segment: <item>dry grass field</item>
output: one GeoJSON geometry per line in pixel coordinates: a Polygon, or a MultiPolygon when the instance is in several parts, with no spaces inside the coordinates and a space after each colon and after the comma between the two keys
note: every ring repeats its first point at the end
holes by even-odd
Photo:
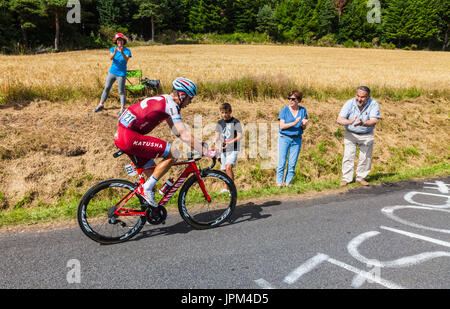
{"type": "MultiPolygon", "coordinates": [[[[125,157],[114,159],[111,154],[115,151],[113,137],[117,124],[118,101],[115,89],[104,111],[95,115],[92,110],[100,98],[89,96],[66,100],[25,99],[0,106],[0,208],[13,209],[48,206],[63,201],[77,200],[94,182],[109,178],[127,178],[123,166],[129,163],[125,157]]],[[[362,83],[371,87],[405,88],[420,88],[431,92],[450,89],[450,53],[302,47],[294,46],[159,46],[132,48],[133,56],[129,69],[142,69],[146,77],[159,79],[166,85],[176,76],[186,76],[195,80],[217,82],[247,76],[286,76],[298,84],[317,89],[351,89],[362,83]]],[[[450,161],[450,99],[445,96],[435,98],[423,96],[396,100],[379,100],[382,118],[377,127],[371,181],[375,181],[413,169],[446,164],[447,174],[450,161]]],[[[48,89],[69,86],[74,89],[91,89],[95,95],[101,87],[110,64],[104,50],[30,56],[0,56],[0,93],[4,94],[15,85],[48,89]]],[[[307,110],[311,121],[304,135],[301,153],[294,180],[296,185],[312,182],[330,182],[332,187],[339,182],[343,145],[343,128],[337,125],[336,119],[344,99],[331,97],[321,100],[306,96],[302,104],[307,110]]],[[[288,102],[283,98],[263,98],[251,101],[229,95],[219,95],[214,99],[200,97],[183,112],[184,121],[191,126],[195,117],[202,116],[203,126],[215,123],[219,118],[218,105],[226,100],[232,104],[234,116],[242,122],[247,131],[246,152],[254,146],[250,135],[254,133],[252,128],[267,127],[277,122],[278,111],[288,102]]],[[[269,136],[268,150],[255,158],[241,158],[235,169],[237,187],[241,190],[265,189],[274,185],[276,170],[264,168],[269,158],[275,157],[277,149],[271,145],[269,136]]],[[[154,131],[155,136],[173,141],[164,123],[154,131]]],[[[128,97],[129,104],[137,100],[128,97]]]]}
{"type": "MultiPolygon", "coordinates": [[[[441,52],[332,48],[294,46],[222,45],[183,45],[179,46],[157,46],[132,48],[133,57],[129,63],[129,69],[142,69],[145,76],[154,79],[160,79],[163,85],[169,85],[173,77],[186,76],[198,82],[220,82],[246,76],[263,77],[273,77],[280,76],[288,78],[301,87],[319,90],[336,90],[352,88],[361,84],[374,88],[404,89],[415,88],[432,91],[450,89],[450,53],[441,52]]],[[[102,87],[110,64],[107,50],[91,50],[65,53],[28,56],[0,56],[0,93],[6,94],[10,89],[25,88],[42,90],[60,88],[95,90],[102,87]]]]}

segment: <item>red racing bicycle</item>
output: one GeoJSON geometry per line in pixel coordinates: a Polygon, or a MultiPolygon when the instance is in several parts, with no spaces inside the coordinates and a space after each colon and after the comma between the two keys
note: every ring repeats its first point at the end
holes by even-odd
{"type": "MultiPolygon", "coordinates": [[[[121,179],[110,179],[96,184],[85,193],[78,206],[78,220],[81,230],[91,239],[99,243],[108,244],[118,243],[128,240],[140,232],[146,222],[153,225],[164,224],[167,217],[166,205],[169,201],[181,187],[178,198],[178,209],[182,218],[195,229],[207,229],[217,227],[230,217],[236,205],[237,193],[233,180],[223,172],[213,169],[216,163],[217,158],[212,158],[212,165],[204,169],[199,169],[197,163],[202,157],[194,158],[195,154],[190,153],[187,161],[175,163],[176,166],[183,165],[188,165],[174,184],[166,190],[164,195],[160,201],[158,207],[151,207],[138,193],[138,188],[145,183],[144,170],[153,170],[155,166],[147,168],[137,166],[135,160],[133,168],[139,177],[139,182],[135,183],[121,179]]],[[[119,157],[123,152],[119,151],[114,154],[115,158],[119,157]]]]}

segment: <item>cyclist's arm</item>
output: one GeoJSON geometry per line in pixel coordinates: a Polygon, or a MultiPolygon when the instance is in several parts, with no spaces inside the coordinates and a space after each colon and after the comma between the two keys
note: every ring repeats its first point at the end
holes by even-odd
{"type": "Polygon", "coordinates": [[[172,119],[170,118],[169,117],[166,121],[170,128],[172,132],[176,137],[180,137],[180,133],[179,133],[174,125],[174,123],[172,119]]]}
{"type": "Polygon", "coordinates": [[[181,140],[189,145],[194,149],[199,152],[203,154],[207,154],[207,149],[204,149],[201,142],[196,141],[194,138],[186,128],[183,122],[181,121],[174,122],[170,119],[168,119],[167,122],[171,128],[173,132],[177,132],[178,134],[179,135],[176,134],[181,140]]]}

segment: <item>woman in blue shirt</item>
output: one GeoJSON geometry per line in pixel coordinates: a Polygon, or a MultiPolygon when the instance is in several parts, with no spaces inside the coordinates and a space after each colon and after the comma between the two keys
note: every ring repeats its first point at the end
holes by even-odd
{"type": "Polygon", "coordinates": [[[302,99],[302,93],[296,89],[290,92],[288,97],[289,105],[284,107],[280,112],[278,118],[280,122],[278,148],[278,164],[276,180],[278,188],[283,186],[283,179],[286,186],[291,186],[290,184],[293,178],[295,169],[300,151],[302,142],[302,135],[307,126],[308,120],[307,112],[305,108],[299,105],[302,99]],[[285,177],[284,174],[286,167],[286,161],[287,163],[287,172],[285,177]]]}
{"type": "Polygon", "coordinates": [[[127,68],[127,63],[131,56],[131,51],[127,48],[123,46],[127,43],[126,37],[121,33],[117,33],[113,40],[113,44],[118,45],[115,47],[110,47],[110,60],[112,60],[112,64],[109,73],[107,77],[104,91],[103,91],[99,105],[94,109],[94,113],[100,111],[104,109],[104,104],[107,98],[113,84],[117,79],[118,83],[118,87],[120,96],[121,109],[119,113],[119,117],[123,113],[126,101],[125,84],[126,80],[127,68]]]}

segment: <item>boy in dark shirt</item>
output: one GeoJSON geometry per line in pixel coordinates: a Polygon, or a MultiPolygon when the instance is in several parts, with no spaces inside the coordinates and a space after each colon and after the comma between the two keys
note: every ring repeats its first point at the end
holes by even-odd
{"type": "MultiPolygon", "coordinates": [[[[215,137],[216,143],[221,140],[222,142],[221,166],[221,170],[226,172],[229,177],[234,180],[233,166],[236,164],[238,155],[240,148],[240,142],[239,142],[242,137],[242,128],[240,122],[235,118],[231,116],[232,112],[231,104],[227,103],[223,103],[220,107],[220,111],[223,119],[219,120],[216,126],[216,132],[215,137]]],[[[222,190],[225,191],[226,189],[222,190]]]]}

